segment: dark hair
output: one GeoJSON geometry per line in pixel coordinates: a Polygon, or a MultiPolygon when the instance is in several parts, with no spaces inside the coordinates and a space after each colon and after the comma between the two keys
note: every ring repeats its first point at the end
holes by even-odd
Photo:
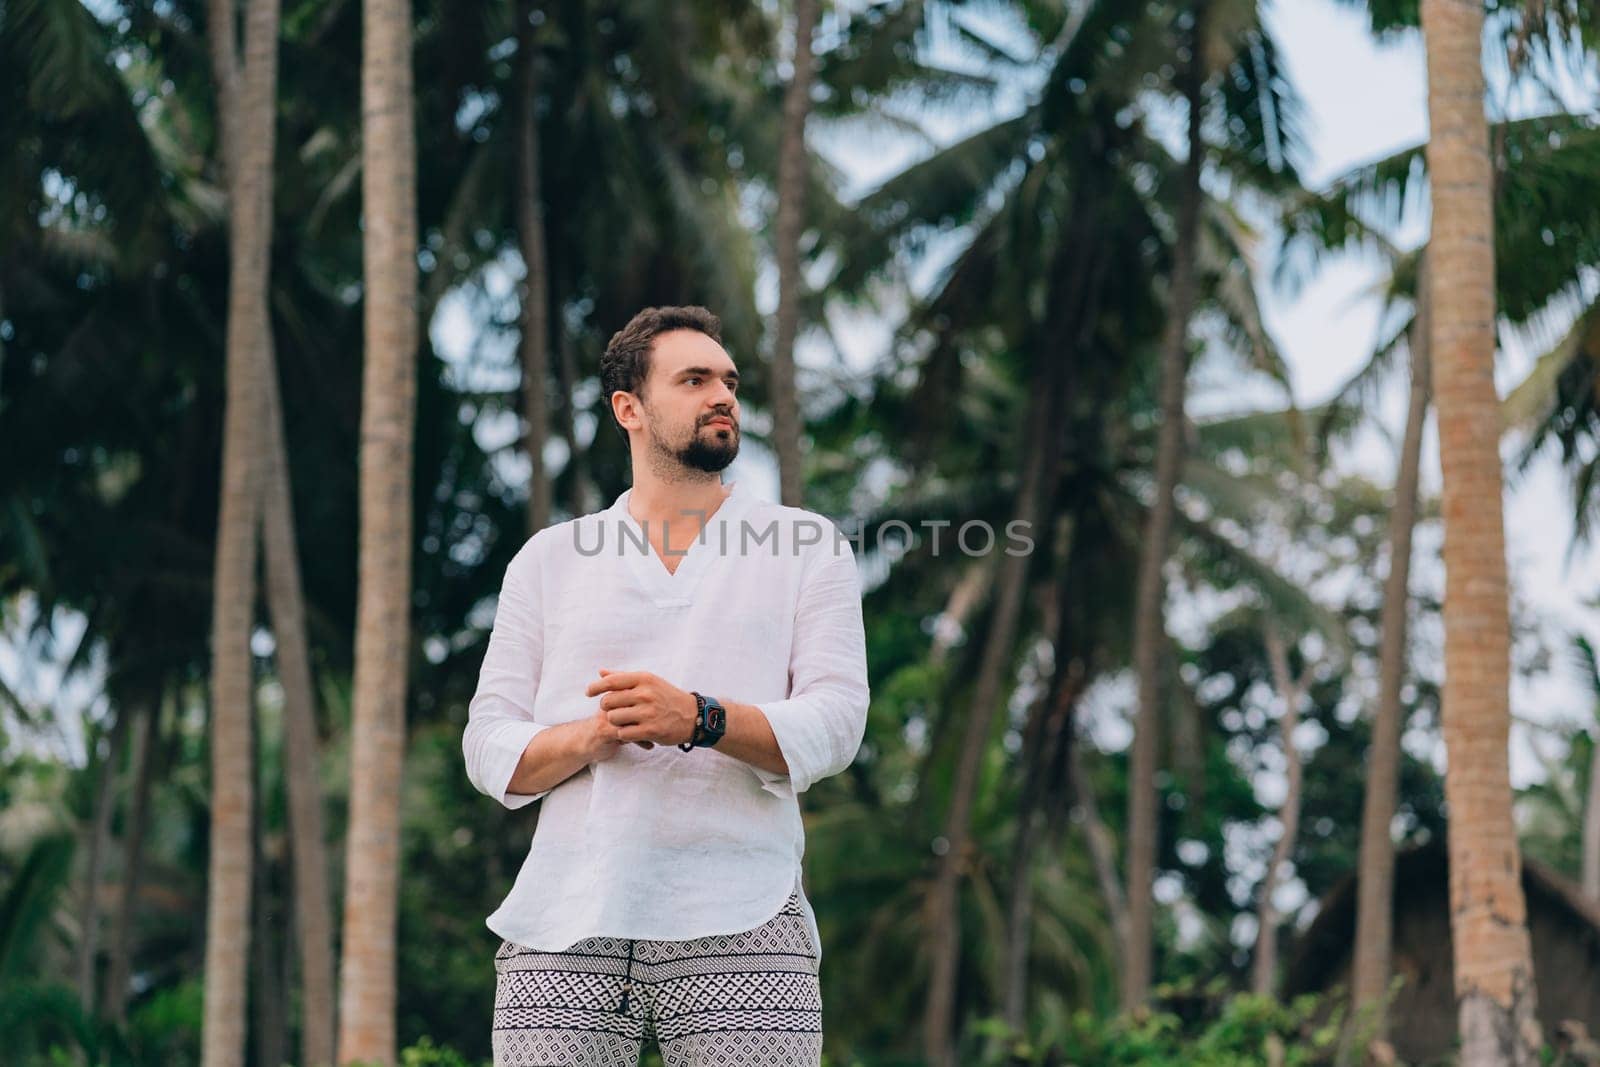
{"type": "Polygon", "coordinates": [[[661,306],[642,309],[621,329],[612,336],[601,358],[600,367],[602,398],[619,430],[626,438],[626,431],[617,420],[610,403],[612,394],[619,390],[642,396],[644,383],[649,373],[651,348],[657,335],[675,330],[688,329],[700,332],[721,344],[721,319],[702,306],[661,306]]]}

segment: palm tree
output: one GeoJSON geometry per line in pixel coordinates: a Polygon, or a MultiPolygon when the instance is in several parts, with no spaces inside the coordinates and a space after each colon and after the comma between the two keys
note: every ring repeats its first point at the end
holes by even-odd
{"type": "MultiPolygon", "coordinates": [[[[1319,235],[1312,243],[1335,246],[1355,240],[1378,249],[1389,261],[1391,272],[1386,312],[1410,299],[1411,313],[1327,404],[1319,429],[1319,447],[1326,451],[1335,425],[1358,426],[1359,413],[1388,374],[1400,350],[1409,355],[1410,383],[1408,404],[1386,534],[1388,564],[1380,621],[1379,682],[1364,779],[1362,831],[1358,864],[1357,934],[1352,979],[1353,1010],[1345,1038],[1385,1036],[1390,963],[1394,854],[1391,827],[1396,809],[1403,719],[1402,689],[1408,665],[1409,589],[1413,535],[1418,515],[1422,440],[1430,399],[1424,251],[1402,253],[1362,216],[1362,211],[1381,204],[1397,179],[1395,160],[1386,160],[1337,179],[1328,192],[1312,197],[1290,213],[1289,232],[1308,222],[1319,235]]],[[[1420,150],[1400,156],[1404,170],[1420,169],[1420,150]]],[[[1390,198],[1390,214],[1406,199],[1403,192],[1390,198]]]]}
{"type": "Polygon", "coordinates": [[[284,765],[290,809],[296,932],[299,944],[302,985],[302,1061],[310,1067],[326,1067],[334,1060],[334,937],[324,823],[315,699],[300,560],[295,537],[294,510],[275,353],[269,346],[263,376],[261,430],[265,445],[262,460],[262,527],[266,593],[275,642],[277,667],[283,690],[285,746],[284,765]]]}
{"type": "Polygon", "coordinates": [[[361,427],[359,570],[350,794],[337,1051],[339,1062],[395,1062],[396,931],[400,812],[394,798],[402,791],[407,681],[411,659],[410,610],[412,531],[412,478],[417,350],[416,174],[410,5],[402,0],[363,0],[362,169],[365,346],[361,427]]]}
{"type": "Polygon", "coordinates": [[[1353,1019],[1360,1018],[1375,1038],[1386,1034],[1386,1005],[1391,966],[1394,854],[1391,827],[1396,806],[1400,757],[1399,744],[1403,714],[1401,694],[1407,659],[1411,550],[1417,515],[1423,429],[1429,404],[1430,380],[1426,287],[1419,268],[1415,319],[1409,331],[1410,383],[1407,413],[1394,489],[1394,502],[1388,518],[1388,565],[1380,623],[1379,689],[1366,768],[1358,875],[1357,924],[1352,983],[1353,1019]]]}
{"type": "MultiPolygon", "coordinates": [[[[1027,108],[917,163],[862,200],[859,225],[846,237],[835,285],[850,292],[877,276],[875,250],[955,222],[968,227],[970,237],[931,295],[916,304],[904,333],[924,351],[914,403],[906,404],[914,479],[947,480],[934,470],[921,471],[930,438],[947,431],[963,383],[983,387],[982,362],[963,370],[968,354],[1019,364],[1024,396],[1037,403],[1056,360],[1073,361],[1065,380],[1083,398],[1066,402],[1067,419],[1084,424],[1073,452],[1094,455],[1106,404],[1143,371],[1146,350],[1141,330],[1122,331],[1107,352],[1096,335],[1102,312],[1143,324],[1160,313],[1145,288],[1107,287],[1104,278],[1171,270],[1170,258],[1135,268],[1123,251],[1137,246],[1133,231],[1146,232],[1147,246],[1170,255],[1172,236],[1159,224],[1181,200],[1181,167],[1137,125],[1125,133],[1112,120],[1153,64],[1168,56],[1170,12],[1083,3],[1042,24],[1052,30],[1033,58],[1020,59],[967,24],[957,24],[983,54],[999,63],[1040,68],[1045,92],[1027,108]],[[1159,174],[1157,195],[1146,197],[1134,173],[1159,174]],[[1124,227],[1113,245],[1100,220],[1112,216],[1124,227]]],[[[962,771],[974,738],[985,738],[1010,685],[1016,598],[996,599],[987,624],[1001,640],[1006,672],[994,693],[980,665],[969,705],[962,745],[935,741],[932,753],[953,753],[956,768],[928,914],[930,982],[924,1021],[924,1054],[937,1061],[953,1025],[952,990],[960,942],[954,892],[969,861],[961,848],[976,775],[962,771]]],[[[1241,47],[1229,70],[1230,139],[1245,131],[1228,160],[1263,186],[1292,180],[1292,169],[1261,162],[1280,145],[1262,143],[1293,140],[1293,108],[1272,58],[1271,42],[1255,26],[1227,23],[1219,32],[1241,47]]],[[[1208,205],[1195,211],[1204,241],[1224,250],[1205,277],[1206,292],[1233,325],[1253,313],[1253,291],[1239,280],[1241,258],[1227,259],[1235,239],[1212,216],[1229,214],[1208,205]]],[[[1052,530],[1060,507],[1053,492],[1042,530],[1052,530]]],[[[1031,424],[1030,404],[1004,418],[1031,424]]],[[[1265,331],[1244,327],[1236,335],[1260,339],[1265,331]]],[[[1014,452],[1024,473],[1029,456],[1014,452]]],[[[993,469],[987,452],[977,468],[993,469]]]]}
{"type": "Polygon", "coordinates": [[[1299,674],[1292,673],[1289,656],[1291,649],[1275,622],[1267,621],[1263,636],[1275,690],[1284,704],[1279,730],[1286,766],[1287,791],[1278,816],[1280,835],[1274,847],[1259,893],[1257,941],[1252,964],[1252,991],[1263,996],[1272,996],[1276,982],[1278,930],[1281,920],[1274,898],[1284,869],[1293,853],[1297,840],[1302,802],[1303,765],[1294,737],[1300,721],[1300,708],[1311,682],[1312,664],[1306,663],[1299,674]]]}
{"type": "MultiPolygon", "coordinates": [[[[534,21],[536,5],[529,0],[516,3],[518,91],[514,112],[517,120],[517,149],[515,159],[516,219],[520,249],[526,272],[523,286],[519,351],[523,385],[522,400],[527,427],[524,446],[530,465],[528,531],[530,536],[550,523],[552,492],[543,457],[550,422],[546,388],[549,372],[549,283],[540,172],[542,155],[538,117],[540,74],[539,42],[534,21]]],[[[576,441],[568,442],[575,452],[576,441]]]]}
{"type": "Polygon", "coordinates": [[[243,61],[236,51],[236,15],[232,0],[213,0],[209,8],[212,64],[217,90],[230,215],[230,267],[227,327],[227,398],[224,416],[223,473],[213,591],[211,777],[211,841],[209,857],[202,1062],[207,1067],[235,1067],[245,1062],[246,978],[249,957],[253,807],[252,684],[249,642],[255,602],[256,535],[260,490],[257,462],[263,378],[271,339],[267,300],[269,266],[279,11],[277,0],[251,0],[246,9],[243,61]]]}
{"type": "MultiPolygon", "coordinates": [[[[82,932],[77,951],[77,982],[79,997],[85,1008],[92,1011],[95,993],[95,966],[97,962],[101,907],[99,888],[104,857],[109,850],[112,815],[114,811],[118,773],[128,742],[130,723],[134,713],[132,708],[117,708],[110,728],[106,756],[97,765],[95,796],[89,823],[84,829],[85,843],[85,861],[79,921],[82,932]]],[[[98,745],[91,743],[89,750],[91,756],[98,745]]]]}
{"type": "Polygon", "coordinates": [[[1463,1064],[1536,1063],[1541,1043],[1518,848],[1512,819],[1508,761],[1510,635],[1499,452],[1500,412],[1493,379],[1495,308],[1493,201],[1481,62],[1483,11],[1477,0],[1422,0],[1422,23],[1427,49],[1430,131],[1427,155],[1433,206],[1427,297],[1443,477],[1444,553],[1446,567],[1443,725],[1450,766],[1446,781],[1449,821],[1452,944],[1463,1064]]]}
{"type": "Polygon", "coordinates": [[[794,0],[795,23],[792,72],[784,94],[779,154],[778,199],[775,242],[779,277],[779,295],[770,390],[773,413],[773,442],[779,465],[781,502],[789,506],[801,506],[803,493],[801,473],[801,417],[795,376],[794,349],[798,328],[801,291],[804,281],[800,269],[800,245],[807,179],[805,128],[810,108],[812,73],[812,37],[817,15],[818,0],[794,0]]]}
{"type": "Polygon", "coordinates": [[[1137,686],[1128,800],[1126,864],[1128,928],[1121,975],[1121,1002],[1125,1011],[1143,1004],[1150,982],[1153,897],[1152,881],[1156,850],[1156,795],[1154,782],[1159,739],[1160,653],[1165,632],[1165,568],[1174,510],[1174,493],[1182,465],[1184,397],[1188,366],[1188,329],[1195,298],[1196,247],[1202,196],[1200,180],[1205,154],[1203,134],[1203,88],[1206,81],[1207,2],[1196,0],[1189,8],[1190,22],[1180,88],[1187,107],[1187,153],[1182,169],[1166,324],[1161,349],[1160,430],[1155,469],[1155,497],[1144,524],[1134,610],[1133,663],[1137,686]]]}
{"type": "Polygon", "coordinates": [[[131,794],[125,821],[121,893],[116,912],[101,1004],[104,1015],[116,1024],[125,1020],[131,966],[132,932],[143,868],[153,766],[159,735],[161,702],[158,698],[142,709],[140,732],[135,736],[130,770],[131,794]]]}
{"type": "MultiPolygon", "coordinates": [[[[1384,1032],[1383,1001],[1389,982],[1389,924],[1393,863],[1390,824],[1395,807],[1393,774],[1398,765],[1399,695],[1405,672],[1405,598],[1422,434],[1429,398],[1425,249],[1401,252],[1383,234],[1399,228],[1422,199],[1415,194],[1426,177],[1424,145],[1416,145],[1351,171],[1286,215],[1290,243],[1308,249],[1314,262],[1320,250],[1355,244],[1377,249],[1392,265],[1388,302],[1414,306],[1331,403],[1330,409],[1355,411],[1385,377],[1398,352],[1410,353],[1411,397],[1389,519],[1389,574],[1381,624],[1384,646],[1367,773],[1353,993],[1360,1016],[1357,1029],[1384,1032]]],[[[1600,232],[1600,215],[1589,182],[1572,176],[1592,172],[1600,145],[1592,118],[1557,113],[1500,122],[1491,127],[1490,137],[1499,148],[1495,218],[1496,259],[1516,266],[1496,273],[1499,311],[1509,321],[1523,324],[1539,314],[1575,315],[1573,329],[1542,357],[1503,403],[1505,425],[1528,434],[1519,462],[1524,468],[1547,443],[1558,442],[1569,461],[1578,454],[1595,394],[1585,345],[1597,317],[1592,306],[1583,307],[1583,270],[1595,262],[1594,235],[1600,232]]],[[[1587,528],[1589,477],[1582,462],[1573,462],[1579,538],[1587,528]]],[[[1294,278],[1298,255],[1279,257],[1285,277],[1294,278]]]]}
{"type": "MultiPolygon", "coordinates": [[[[951,804],[946,815],[945,853],[951,860],[941,864],[927,902],[932,964],[929,999],[924,1016],[924,1051],[929,1062],[943,1067],[956,1063],[950,1037],[953,1023],[960,930],[955,918],[960,877],[967,868],[971,810],[979,767],[986,751],[994,710],[1000,702],[1015,639],[1030,556],[1017,552],[1001,561],[995,591],[994,621],[986,635],[984,651],[957,760],[951,804]]],[[[1030,530],[1043,530],[1047,496],[1053,496],[1060,443],[1061,362],[1048,364],[1031,402],[1021,450],[1025,463],[1016,499],[1015,517],[1030,530]]]]}

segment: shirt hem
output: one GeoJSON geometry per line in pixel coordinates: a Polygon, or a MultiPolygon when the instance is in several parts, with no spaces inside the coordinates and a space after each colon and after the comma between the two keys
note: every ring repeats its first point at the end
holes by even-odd
{"type": "Polygon", "coordinates": [[[730,929],[724,925],[691,933],[665,936],[650,932],[598,929],[576,934],[560,945],[538,943],[542,939],[532,935],[520,936],[515,924],[503,922],[497,911],[485,920],[485,926],[498,937],[520,947],[542,952],[565,952],[587,937],[607,937],[646,940],[688,941],[706,937],[721,936],[745,932],[770,921],[779,914],[792,893],[798,895],[814,953],[820,961],[821,954],[820,935],[815,926],[814,913],[804,893],[801,874],[797,867],[793,882],[762,918],[753,923],[738,925],[730,929]]]}

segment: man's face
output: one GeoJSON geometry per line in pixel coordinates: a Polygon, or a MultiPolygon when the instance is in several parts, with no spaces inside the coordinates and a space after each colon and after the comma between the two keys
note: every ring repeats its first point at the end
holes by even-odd
{"type": "Polygon", "coordinates": [[[738,454],[740,438],[740,410],[737,397],[738,371],[722,346],[699,331],[683,329],[664,333],[655,337],[641,406],[650,448],[662,456],[690,469],[713,473],[725,469],[738,454]]]}

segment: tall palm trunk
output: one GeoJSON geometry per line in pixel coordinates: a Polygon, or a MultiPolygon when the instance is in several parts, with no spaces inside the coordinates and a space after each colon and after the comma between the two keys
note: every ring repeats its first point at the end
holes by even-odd
{"type": "Polygon", "coordinates": [[[524,447],[531,464],[528,518],[530,536],[549,524],[552,508],[552,491],[542,455],[551,430],[547,392],[549,361],[548,273],[540,175],[541,151],[537,112],[539,77],[538,44],[532,19],[536,4],[523,0],[517,5],[519,53],[518,137],[516,163],[516,212],[520,249],[526,271],[520,318],[520,356],[524,413],[528,426],[524,447]]]}
{"type": "Polygon", "coordinates": [[[108,1019],[120,1023],[125,1019],[128,987],[130,977],[132,929],[142,875],[154,751],[157,742],[161,702],[156,698],[142,711],[139,732],[135,735],[131,761],[131,784],[129,806],[125,821],[123,871],[119,901],[109,946],[108,962],[102,999],[102,1011],[108,1019]]]}
{"type": "MultiPolygon", "coordinates": [[[[278,900],[273,891],[272,864],[265,848],[262,805],[256,805],[253,836],[254,923],[252,961],[254,971],[250,1001],[254,1017],[255,1060],[260,1065],[282,1065],[285,1059],[286,997],[280,961],[285,954],[278,938],[272,935],[278,918],[278,900]]],[[[256,751],[260,751],[260,718],[254,715],[256,751]]],[[[264,795],[266,791],[258,773],[257,783],[258,795],[264,795]]]]}
{"type": "Polygon", "coordinates": [[[364,233],[363,242],[365,343],[360,468],[360,537],[349,824],[347,842],[338,1051],[339,1062],[395,1063],[396,929],[400,839],[398,796],[402,796],[411,581],[412,479],[417,342],[416,177],[410,5],[402,0],[363,0],[362,120],[364,233]]]}
{"type": "Polygon", "coordinates": [[[1397,799],[1402,719],[1401,692],[1407,659],[1408,590],[1413,534],[1417,513],[1422,440],[1429,400],[1428,322],[1425,259],[1418,280],[1417,312],[1410,332],[1411,378],[1410,395],[1388,533],[1389,570],[1385,580],[1381,628],[1379,694],[1367,759],[1358,876],[1357,926],[1352,987],[1355,1012],[1351,1015],[1377,1039],[1386,1036],[1386,997],[1391,969],[1394,851],[1391,830],[1397,799]]]}
{"type": "Polygon", "coordinates": [[[277,0],[250,0],[246,8],[243,66],[236,47],[236,15],[232,0],[211,0],[208,10],[212,63],[217,88],[230,217],[230,267],[226,347],[226,391],[222,472],[213,594],[210,763],[212,788],[201,1061],[204,1067],[237,1067],[244,1062],[252,871],[253,751],[250,732],[252,673],[249,639],[255,605],[256,522],[259,499],[258,453],[262,379],[270,335],[268,304],[279,9],[277,0]]]}
{"type": "Polygon", "coordinates": [[[965,635],[965,628],[989,590],[992,580],[991,560],[986,556],[967,563],[965,571],[947,596],[946,605],[937,618],[928,656],[931,666],[943,666],[956,642],[965,635]]]}
{"type": "Polygon", "coordinates": [[[1269,624],[1264,635],[1274,687],[1285,702],[1280,731],[1286,767],[1287,790],[1279,814],[1281,829],[1260,891],[1258,935],[1253,962],[1252,989],[1258,995],[1272,995],[1277,968],[1277,934],[1281,919],[1273,901],[1283,869],[1290,859],[1298,834],[1302,798],[1303,766],[1294,738],[1300,719],[1300,706],[1310,684],[1310,665],[1306,666],[1298,677],[1291,674],[1287,646],[1275,627],[1269,624]]]}
{"type": "Polygon", "coordinates": [[[1115,944],[1127,944],[1128,909],[1122,883],[1118,880],[1114,836],[1100,815],[1096,798],[1082,762],[1082,746],[1072,742],[1068,750],[1070,785],[1073,804],[1082,816],[1085,838],[1096,877],[1111,923],[1115,944]]]}
{"type": "MultiPolygon", "coordinates": [[[[923,1031],[924,1057],[932,1067],[949,1067],[954,1064],[955,989],[960,956],[959,885],[967,863],[970,815],[980,768],[1012,658],[1030,555],[1007,555],[999,562],[994,608],[959,750],[943,836],[946,846],[927,900],[926,925],[930,970],[923,1031]]],[[[1024,464],[1015,504],[1015,514],[1031,530],[1041,530],[1056,469],[1060,383],[1059,361],[1051,351],[1044,380],[1032,395],[1022,447],[1024,464]]]]}
{"type": "Polygon", "coordinates": [[[572,471],[571,486],[574,514],[587,515],[600,507],[599,496],[590,473],[587,453],[578,437],[575,404],[575,391],[579,376],[572,332],[563,322],[558,328],[558,357],[563,395],[563,433],[568,444],[572,471]]]}
{"type": "MultiPolygon", "coordinates": [[[[1029,556],[1005,554],[996,564],[994,604],[956,765],[944,837],[946,847],[926,903],[925,922],[929,937],[929,981],[923,1023],[924,1056],[933,1067],[947,1067],[954,1058],[955,989],[960,957],[959,888],[967,859],[968,824],[979,770],[998,706],[1016,635],[1029,556]]],[[[1063,260],[1053,272],[1046,303],[1050,313],[1036,347],[1044,370],[1032,389],[1024,432],[1022,470],[1015,503],[1015,517],[1039,532],[1053,529],[1054,498],[1066,425],[1070,354],[1084,350],[1092,334],[1108,272],[1105,239],[1091,205],[1069,220],[1063,260]]],[[[1086,206],[1097,202],[1089,189],[1081,199],[1086,206]]]]}
{"type": "Polygon", "coordinates": [[[1431,136],[1426,148],[1433,207],[1429,278],[1432,356],[1443,476],[1445,672],[1441,714],[1449,764],[1445,783],[1449,817],[1451,926],[1462,1065],[1537,1063],[1540,1035],[1518,846],[1512,817],[1507,748],[1509,727],[1509,630],[1499,406],[1493,376],[1495,345],[1494,232],[1481,54],[1483,10],[1480,0],[1422,0],[1422,23],[1426,42],[1431,136]]]}
{"type": "Polygon", "coordinates": [[[783,103],[777,196],[776,241],[779,293],[771,384],[774,444],[779,464],[781,502],[788,506],[801,506],[803,493],[801,474],[801,421],[796,384],[794,350],[799,320],[799,302],[803,286],[799,244],[802,231],[807,174],[805,136],[813,69],[812,37],[817,16],[818,0],[794,0],[795,32],[792,76],[786,88],[783,103]]]}
{"type": "Polygon", "coordinates": [[[1594,744],[1591,753],[1589,782],[1584,812],[1582,835],[1582,890],[1585,898],[1600,904],[1600,744],[1594,744]]]}
{"type": "Polygon", "coordinates": [[[116,706],[105,759],[99,763],[94,805],[89,824],[85,829],[86,844],[80,916],[80,938],[77,947],[77,980],[80,1002],[92,1013],[94,1006],[96,967],[98,956],[104,857],[109,849],[112,819],[114,814],[119,770],[133,712],[131,707],[116,706]]]}
{"type": "Polygon", "coordinates": [[[1027,751],[1034,752],[1016,814],[1018,828],[1011,863],[1012,878],[1003,969],[1003,1006],[1005,1023],[1015,1032],[1026,1027],[1029,986],[1028,960],[1032,944],[1033,890],[1032,876],[1034,856],[1048,832],[1043,807],[1053,770],[1067,759],[1072,740],[1072,723],[1083,680],[1082,663],[1072,660],[1058,629],[1055,642],[1056,672],[1048,691],[1036,705],[1036,723],[1030,723],[1027,751]]]}
{"type": "Polygon", "coordinates": [[[328,1067],[334,1059],[334,985],[333,932],[314,690],[306,627],[306,617],[281,403],[273,350],[268,345],[263,386],[262,435],[265,439],[262,525],[267,599],[276,646],[276,663],[283,690],[285,744],[284,755],[294,887],[295,927],[298,938],[302,988],[302,1062],[308,1067],[328,1067]]]}
{"type": "Polygon", "coordinates": [[[1188,327],[1196,292],[1196,248],[1202,196],[1200,181],[1204,155],[1202,128],[1205,1],[1196,0],[1182,80],[1188,107],[1188,156],[1183,169],[1167,318],[1161,352],[1161,418],[1156,455],[1155,496],[1144,525],[1137,579],[1133,651],[1138,697],[1129,772],[1127,881],[1128,941],[1124,946],[1120,993],[1124,1011],[1143,1004],[1151,981],[1153,899],[1152,888],[1157,842],[1157,800],[1154,781],[1160,744],[1161,652],[1164,640],[1164,570],[1175,507],[1174,494],[1182,463],[1188,327]]]}
{"type": "MultiPolygon", "coordinates": [[[[1053,651],[1050,681],[1030,702],[1021,742],[1022,782],[1015,807],[1015,826],[1010,867],[1010,904],[1006,917],[1006,939],[1002,968],[1002,991],[1005,1021],[1012,1031],[1020,1031],[1026,1022],[1027,955],[1031,940],[1033,858],[1039,836],[1038,800],[1047,758],[1046,737],[1053,734],[1053,713],[1058,710],[1062,673],[1061,652],[1053,651]]],[[[1034,598],[1040,602],[1040,630],[1048,634],[1052,651],[1061,649],[1061,612],[1048,584],[1041,581],[1034,598]]]]}

